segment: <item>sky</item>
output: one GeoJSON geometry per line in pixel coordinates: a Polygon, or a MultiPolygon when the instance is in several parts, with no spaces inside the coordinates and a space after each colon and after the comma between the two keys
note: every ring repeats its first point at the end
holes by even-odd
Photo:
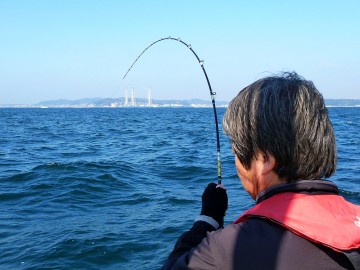
{"type": "Polygon", "coordinates": [[[177,41],[167,40],[154,44],[137,62],[124,80],[123,76],[136,58],[148,45],[161,38],[171,36],[189,43],[202,60],[217,100],[229,101],[243,88],[258,79],[285,71],[293,71],[313,82],[326,99],[360,99],[360,0],[339,1],[308,1],[264,1],[209,1],[197,0],[167,1],[57,0],[0,0],[0,104],[33,104],[47,100],[104,97],[117,98],[125,95],[125,91],[134,88],[137,97],[145,97],[150,86],[153,99],[209,99],[209,90],[203,73],[196,59],[189,49],[177,41]]]}

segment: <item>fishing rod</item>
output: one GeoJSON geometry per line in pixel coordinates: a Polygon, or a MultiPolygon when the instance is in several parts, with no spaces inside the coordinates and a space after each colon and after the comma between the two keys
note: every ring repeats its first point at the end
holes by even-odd
{"type": "Polygon", "coordinates": [[[216,130],[217,148],[217,165],[218,179],[218,183],[220,186],[222,179],[222,169],[220,155],[220,145],[219,132],[217,116],[215,101],[215,97],[216,93],[212,91],[211,85],[204,66],[204,61],[200,59],[193,49],[191,45],[186,43],[179,38],[175,38],[168,36],[170,37],[162,38],[152,43],[142,51],[142,52],[135,60],[125,74],[123,78],[124,79],[142,55],[151,47],[157,43],[166,40],[173,40],[181,43],[191,50],[191,51],[194,55],[198,61],[202,69],[206,79],[209,88],[212,104],[214,114],[216,130]]]}

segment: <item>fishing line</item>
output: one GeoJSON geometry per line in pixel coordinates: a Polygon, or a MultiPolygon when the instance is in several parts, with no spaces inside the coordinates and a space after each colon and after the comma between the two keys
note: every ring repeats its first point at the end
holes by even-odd
{"type": "Polygon", "coordinates": [[[137,57],[128,70],[125,74],[123,78],[124,79],[142,55],[151,47],[157,43],[166,40],[173,40],[181,43],[191,50],[191,51],[194,55],[198,61],[202,69],[206,79],[210,93],[212,104],[214,114],[216,131],[217,147],[217,166],[218,180],[218,184],[221,184],[222,176],[222,169],[220,155],[220,145],[219,132],[217,116],[215,101],[215,97],[216,93],[212,91],[211,85],[204,66],[204,61],[200,59],[193,49],[191,45],[186,43],[179,38],[167,37],[166,38],[162,38],[152,43],[142,51],[142,53],[137,57]]]}

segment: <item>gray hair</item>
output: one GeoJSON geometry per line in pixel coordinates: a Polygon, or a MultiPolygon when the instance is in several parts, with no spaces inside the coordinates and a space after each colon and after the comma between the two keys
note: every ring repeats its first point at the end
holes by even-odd
{"type": "Polygon", "coordinates": [[[319,179],[330,176],[335,172],[337,159],[335,137],[332,125],[328,116],[328,112],[321,94],[311,81],[306,80],[293,72],[283,74],[279,76],[273,76],[261,79],[244,88],[230,103],[223,120],[223,128],[231,141],[233,150],[241,163],[246,169],[250,168],[258,150],[273,155],[276,161],[275,171],[279,177],[291,181],[302,179],[319,179]]]}

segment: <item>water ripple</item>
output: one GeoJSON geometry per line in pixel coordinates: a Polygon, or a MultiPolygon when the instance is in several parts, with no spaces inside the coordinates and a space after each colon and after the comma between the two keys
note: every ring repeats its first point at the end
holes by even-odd
{"type": "MultiPolygon", "coordinates": [[[[212,109],[156,109],[130,109],[0,109],[0,125],[3,131],[0,147],[0,236],[2,240],[0,264],[4,269],[158,269],[172,248],[180,233],[190,227],[194,219],[200,212],[202,191],[208,182],[217,182],[216,157],[216,142],[212,109]]],[[[358,182],[360,163],[360,109],[331,108],[330,112],[337,137],[339,158],[338,171],[332,178],[339,186],[342,195],[356,203],[360,202],[360,190],[358,182]]],[[[229,224],[254,203],[240,185],[234,165],[234,158],[227,138],[220,134],[223,165],[223,180],[229,194],[229,208],[224,224],[229,224]]],[[[220,108],[218,112],[221,120],[224,110],[220,108]]]]}

